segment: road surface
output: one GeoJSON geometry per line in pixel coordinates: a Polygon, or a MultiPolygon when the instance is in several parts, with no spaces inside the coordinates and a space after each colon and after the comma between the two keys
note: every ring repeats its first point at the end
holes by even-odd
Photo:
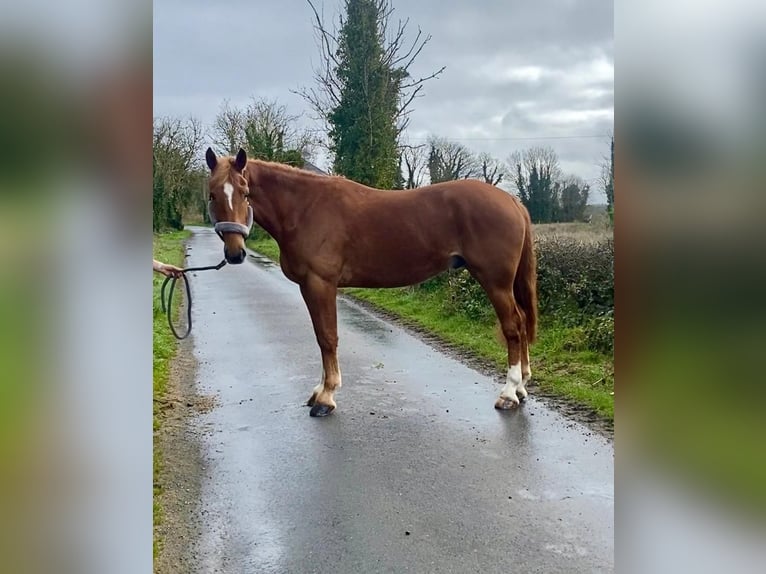
{"type": "MultiPolygon", "coordinates": [[[[339,299],[339,357],[344,380],[334,415],[323,419],[310,418],[305,402],[321,374],[320,355],[298,287],[283,276],[278,266],[251,255],[244,264],[197,274],[191,279],[194,299],[193,351],[197,362],[197,392],[216,396],[216,408],[196,419],[203,461],[195,554],[199,572],[266,573],[413,573],[613,572],[613,443],[564,416],[532,397],[518,411],[498,412],[492,406],[502,386],[352,303],[339,299]]],[[[211,229],[195,228],[189,243],[189,266],[214,264],[222,257],[222,243],[211,229]]]]}

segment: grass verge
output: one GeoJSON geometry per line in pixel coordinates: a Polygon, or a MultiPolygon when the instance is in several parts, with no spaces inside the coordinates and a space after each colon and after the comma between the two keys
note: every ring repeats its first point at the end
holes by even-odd
{"type": "MultiPolygon", "coordinates": [[[[543,393],[567,399],[591,409],[606,420],[614,421],[614,372],[612,356],[588,350],[583,329],[567,326],[550,317],[541,317],[537,343],[531,349],[531,364],[534,381],[543,393]]],[[[344,289],[344,293],[391,313],[406,321],[434,334],[451,344],[466,350],[483,359],[491,361],[501,373],[505,366],[506,356],[504,348],[497,341],[494,321],[480,321],[446,310],[444,304],[446,294],[440,289],[428,290],[409,287],[394,289],[344,289]]],[[[248,240],[248,247],[276,261],[279,259],[279,248],[273,239],[248,240]]]]}
{"type": "Polygon", "coordinates": [[[246,242],[248,247],[269,258],[276,262],[279,262],[279,247],[274,239],[268,238],[267,239],[249,240],[246,242]]]}
{"type": "MultiPolygon", "coordinates": [[[[161,454],[158,450],[156,442],[156,435],[161,426],[161,416],[158,402],[164,398],[167,386],[170,363],[175,353],[177,346],[177,342],[169,329],[166,316],[162,311],[160,296],[160,289],[165,276],[155,273],[153,279],[153,395],[154,401],[153,424],[155,439],[153,463],[154,463],[154,486],[153,519],[155,528],[161,523],[162,517],[158,496],[161,492],[161,486],[158,480],[158,476],[162,466],[161,454]]],[[[191,234],[187,231],[173,232],[153,235],[153,254],[154,258],[165,263],[182,266],[185,259],[184,242],[191,234]]],[[[153,543],[155,557],[160,547],[161,541],[155,535],[153,543]]],[[[175,319],[178,311],[176,306],[173,314],[175,319]]]]}

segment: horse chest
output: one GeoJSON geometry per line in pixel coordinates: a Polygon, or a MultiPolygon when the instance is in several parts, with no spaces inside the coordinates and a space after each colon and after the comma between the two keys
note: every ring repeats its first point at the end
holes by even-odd
{"type": "Polygon", "coordinates": [[[300,279],[300,275],[291,263],[289,256],[282,252],[280,254],[280,266],[285,276],[292,281],[297,283],[300,279]]]}

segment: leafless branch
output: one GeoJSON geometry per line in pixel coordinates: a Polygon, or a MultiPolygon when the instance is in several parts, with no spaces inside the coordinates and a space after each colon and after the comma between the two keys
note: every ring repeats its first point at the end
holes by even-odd
{"type": "Polygon", "coordinates": [[[478,160],[481,170],[481,179],[487,183],[494,185],[500,184],[507,174],[505,165],[486,152],[479,155],[478,160]]]}
{"type": "Polygon", "coordinates": [[[472,178],[480,173],[479,165],[475,156],[462,144],[442,138],[432,136],[429,140],[429,171],[432,183],[452,180],[472,178]]]}
{"type": "MultiPolygon", "coordinates": [[[[410,19],[398,20],[395,31],[390,29],[394,10],[390,0],[375,0],[376,17],[378,22],[378,29],[383,45],[383,61],[397,77],[395,81],[399,102],[395,118],[400,135],[409,123],[408,115],[414,100],[421,94],[424,83],[439,76],[447,68],[445,66],[431,74],[420,78],[403,82],[403,78],[409,78],[409,69],[430,39],[430,34],[424,38],[422,31],[419,27],[412,42],[404,43],[410,19]]],[[[340,104],[344,86],[343,81],[338,74],[340,64],[337,54],[339,46],[339,35],[336,31],[342,29],[345,23],[342,14],[338,19],[338,27],[334,30],[330,30],[323,15],[317,7],[315,0],[306,0],[311,10],[319,51],[319,61],[314,70],[315,87],[309,88],[303,87],[292,92],[302,97],[312,108],[317,118],[328,127],[329,113],[340,104]]]]}
{"type": "Polygon", "coordinates": [[[444,65],[442,68],[430,75],[422,78],[416,81],[409,84],[403,84],[401,89],[407,89],[412,87],[417,86],[428,80],[438,77],[446,68],[444,65]]]}
{"type": "Polygon", "coordinates": [[[415,146],[403,145],[401,155],[405,170],[404,177],[405,183],[404,188],[411,189],[422,186],[425,182],[425,177],[428,166],[426,150],[424,145],[415,146]]]}

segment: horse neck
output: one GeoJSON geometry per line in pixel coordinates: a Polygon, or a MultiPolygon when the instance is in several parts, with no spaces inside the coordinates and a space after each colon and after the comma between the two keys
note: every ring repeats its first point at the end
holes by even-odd
{"type": "Polygon", "coordinates": [[[285,230],[295,228],[300,217],[305,211],[306,200],[310,198],[305,185],[301,185],[302,174],[298,171],[281,170],[270,166],[266,163],[252,160],[247,171],[248,183],[251,190],[251,198],[257,193],[257,200],[250,202],[253,207],[254,220],[270,234],[280,244],[285,236],[285,230]]]}

